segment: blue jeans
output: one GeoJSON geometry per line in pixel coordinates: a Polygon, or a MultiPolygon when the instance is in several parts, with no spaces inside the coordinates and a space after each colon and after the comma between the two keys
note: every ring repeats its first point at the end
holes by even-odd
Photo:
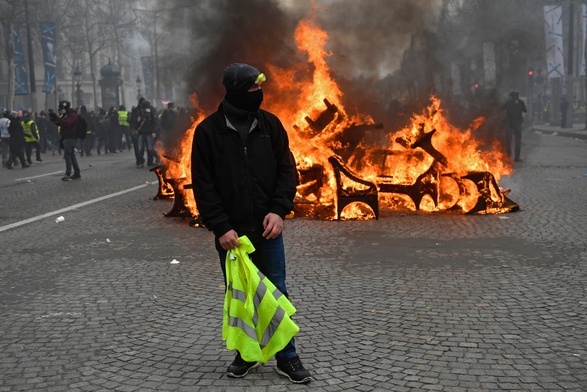
{"type": "MultiPolygon", "coordinates": [[[[281,234],[276,239],[267,240],[261,237],[257,239],[254,238],[260,236],[250,235],[246,233],[239,233],[239,236],[247,235],[255,247],[255,251],[250,256],[251,260],[256,267],[289,299],[285,282],[286,277],[285,256],[283,238],[281,234]]],[[[277,362],[288,360],[296,355],[295,340],[292,338],[285,348],[275,355],[277,362]]],[[[227,250],[222,249],[216,236],[215,241],[216,248],[218,252],[225,283],[226,283],[226,276],[225,263],[227,250]]]]}
{"type": "Polygon", "coordinates": [[[74,175],[80,175],[80,170],[75,153],[75,149],[77,141],[76,139],[63,139],[63,145],[64,157],[66,164],[66,175],[69,176],[71,175],[72,166],[74,171],[74,175]]]}
{"type": "Polygon", "coordinates": [[[138,142],[137,142],[139,149],[137,157],[137,164],[144,164],[145,162],[144,156],[145,146],[147,150],[148,164],[153,164],[152,159],[152,155],[154,148],[154,139],[151,133],[147,134],[143,134],[139,133],[138,136],[138,142]]]}

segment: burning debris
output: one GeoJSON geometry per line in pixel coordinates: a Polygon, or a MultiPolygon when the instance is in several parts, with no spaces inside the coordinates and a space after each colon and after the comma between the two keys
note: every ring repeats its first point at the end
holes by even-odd
{"type": "Polygon", "coordinates": [[[165,177],[164,171],[165,169],[163,165],[158,165],[148,170],[154,173],[157,177],[158,183],[158,191],[157,195],[153,197],[154,200],[167,199],[172,199],[176,196],[172,186],[165,177]]]}
{"type": "MultiPolygon", "coordinates": [[[[512,174],[511,162],[497,140],[491,145],[482,144],[473,134],[485,121],[479,117],[466,131],[451,125],[444,116],[439,98],[431,97],[429,106],[420,113],[414,113],[409,124],[400,129],[386,129],[384,124],[375,122],[368,114],[349,114],[342,103],[342,92],[331,76],[325,57],[325,32],[311,22],[301,21],[296,30],[295,37],[301,52],[306,53],[312,68],[311,75],[298,75],[304,71],[267,66],[272,91],[297,92],[293,94],[279,94],[282,99],[268,109],[279,117],[290,132],[290,145],[295,158],[298,171],[298,182],[294,210],[296,215],[320,219],[378,219],[383,211],[456,212],[470,214],[490,214],[516,211],[520,208],[505,196],[508,192],[497,186],[501,176],[512,174]]],[[[174,208],[165,216],[187,216],[197,220],[198,214],[190,187],[191,161],[191,147],[194,129],[205,115],[201,111],[198,118],[194,118],[192,125],[173,146],[157,145],[160,155],[179,157],[174,159],[164,159],[165,174],[158,178],[171,184],[175,197],[174,208]]]]}
{"type": "MultiPolygon", "coordinates": [[[[360,152],[360,161],[370,156],[370,167],[378,166],[378,172],[373,181],[361,177],[345,164],[344,160],[357,155],[357,150],[364,146],[363,139],[367,130],[383,130],[383,124],[365,124],[348,126],[336,135],[332,149],[333,155],[327,158],[332,167],[336,188],[334,200],[335,219],[341,219],[345,207],[358,203],[368,206],[372,214],[359,209],[354,212],[363,217],[371,215],[378,219],[380,210],[379,201],[380,194],[407,196],[416,211],[427,210],[432,211],[447,210],[468,213],[499,213],[516,211],[520,208],[505,196],[505,192],[499,188],[494,176],[488,171],[467,171],[461,174],[450,171],[451,165],[445,155],[433,146],[432,139],[438,129],[426,132],[427,123],[420,123],[415,141],[404,135],[395,137],[394,141],[401,149],[394,150],[378,148],[360,152]],[[397,181],[393,175],[386,174],[396,170],[386,167],[387,159],[395,155],[409,157],[408,161],[430,161],[428,166],[422,166],[422,172],[410,183],[397,181]],[[456,186],[457,194],[449,198],[445,196],[446,188],[442,185],[449,182],[456,186]],[[422,204],[425,197],[431,205],[422,204]],[[423,150],[431,161],[418,150],[423,150]],[[441,200],[446,201],[441,207],[441,200]],[[453,202],[446,205],[449,199],[453,202]]],[[[322,179],[326,174],[323,165],[318,164],[300,171],[298,193],[301,198],[297,200],[296,209],[304,215],[308,215],[308,196],[314,196],[317,200],[321,200],[321,188],[326,182],[322,179]]],[[[325,100],[326,108],[315,121],[308,117],[305,118],[312,132],[310,138],[314,138],[334,122],[340,123],[336,106],[325,100]]],[[[438,114],[438,110],[431,110],[434,115],[438,114]]],[[[318,215],[325,212],[322,208],[318,215]]]]}

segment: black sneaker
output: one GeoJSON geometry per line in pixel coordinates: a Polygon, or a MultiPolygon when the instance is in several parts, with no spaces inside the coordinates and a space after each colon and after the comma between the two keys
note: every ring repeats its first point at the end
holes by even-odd
{"type": "Polygon", "coordinates": [[[63,178],[62,176],[62,181],[71,181],[71,177],[67,175],[66,174],[63,178]]]}
{"type": "Polygon", "coordinates": [[[231,364],[228,368],[227,372],[227,376],[235,378],[240,378],[244,377],[248,374],[249,370],[257,367],[261,364],[258,362],[248,362],[242,359],[238,351],[235,358],[231,364]]]}
{"type": "Polygon", "coordinates": [[[276,372],[281,375],[289,378],[290,381],[297,384],[306,383],[312,380],[310,373],[305,369],[300,360],[297,355],[287,361],[277,362],[277,367],[275,367],[276,372]]]}
{"type": "Polygon", "coordinates": [[[81,179],[81,175],[79,174],[73,174],[75,175],[71,176],[72,181],[73,180],[77,179],[81,179]]]}

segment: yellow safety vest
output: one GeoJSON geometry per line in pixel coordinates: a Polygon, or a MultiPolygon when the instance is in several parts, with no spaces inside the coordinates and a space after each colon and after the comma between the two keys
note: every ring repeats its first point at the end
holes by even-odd
{"type": "Polygon", "coordinates": [[[23,128],[26,143],[27,142],[34,142],[38,141],[38,139],[37,135],[34,135],[32,131],[32,127],[33,123],[36,127],[35,121],[31,120],[28,122],[22,121],[21,124],[23,128]]]}
{"type": "Polygon", "coordinates": [[[128,119],[128,112],[126,111],[121,111],[118,111],[118,119],[119,125],[125,126],[129,126],[128,119]]]}
{"type": "Polygon", "coordinates": [[[289,318],[297,311],[291,303],[275,286],[268,278],[263,275],[251,261],[248,255],[256,250],[246,235],[238,239],[240,244],[238,248],[228,251],[226,259],[226,277],[228,286],[225,295],[222,337],[226,342],[228,350],[238,350],[245,361],[265,363],[285,347],[298,332],[300,328],[289,318]]]}

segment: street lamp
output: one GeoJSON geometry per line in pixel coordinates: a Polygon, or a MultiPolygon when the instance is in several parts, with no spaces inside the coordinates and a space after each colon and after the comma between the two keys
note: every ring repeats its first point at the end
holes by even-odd
{"type": "Polygon", "coordinates": [[[83,100],[83,93],[81,89],[81,79],[82,73],[79,68],[79,66],[76,66],[76,68],[73,74],[76,88],[75,94],[76,100],[76,107],[80,107],[84,105],[83,100]]]}
{"type": "Polygon", "coordinates": [[[140,75],[138,75],[136,79],[137,93],[137,99],[138,101],[141,97],[141,85],[142,81],[140,77],[140,75]]]}

